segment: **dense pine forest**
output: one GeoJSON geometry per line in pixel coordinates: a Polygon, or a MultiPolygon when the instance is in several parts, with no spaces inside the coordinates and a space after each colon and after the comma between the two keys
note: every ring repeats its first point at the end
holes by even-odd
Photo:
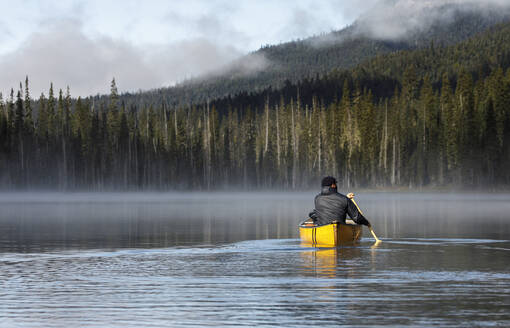
{"type": "Polygon", "coordinates": [[[377,187],[404,187],[507,188],[510,181],[510,24],[502,24],[463,42],[450,46],[430,44],[418,50],[405,50],[379,55],[347,70],[339,69],[318,77],[286,82],[279,88],[272,88],[220,98],[211,98],[203,103],[177,106],[164,101],[141,104],[126,102],[120,97],[113,79],[109,98],[73,98],[69,89],[56,91],[51,87],[48,95],[41,94],[37,100],[31,98],[29,79],[0,100],[0,185],[2,189],[119,190],[151,189],[158,190],[188,189],[199,190],[236,188],[245,189],[299,189],[316,187],[324,174],[337,176],[344,188],[377,187]]]}

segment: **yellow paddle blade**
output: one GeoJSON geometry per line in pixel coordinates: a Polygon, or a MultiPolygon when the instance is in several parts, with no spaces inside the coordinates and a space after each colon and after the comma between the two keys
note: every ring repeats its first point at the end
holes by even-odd
{"type": "Polygon", "coordinates": [[[381,243],[381,242],[382,241],[378,240],[374,242],[373,245],[369,248],[373,249],[377,249],[381,243]]]}

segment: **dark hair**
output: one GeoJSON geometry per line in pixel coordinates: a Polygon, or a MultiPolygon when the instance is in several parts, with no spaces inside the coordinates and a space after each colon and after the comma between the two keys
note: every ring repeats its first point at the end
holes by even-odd
{"type": "Polygon", "coordinates": [[[322,183],[320,184],[324,187],[325,186],[330,186],[337,183],[336,179],[335,178],[331,176],[327,176],[322,179],[322,183]]]}

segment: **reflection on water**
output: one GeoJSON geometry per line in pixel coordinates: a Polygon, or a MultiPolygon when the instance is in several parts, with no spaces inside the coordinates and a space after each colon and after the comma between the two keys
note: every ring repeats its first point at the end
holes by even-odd
{"type": "Polygon", "coordinates": [[[337,248],[325,248],[309,249],[305,250],[300,253],[306,268],[303,272],[304,275],[310,275],[320,277],[335,277],[341,274],[346,278],[352,277],[356,276],[356,272],[351,264],[362,256],[362,249],[357,246],[345,246],[337,248]]]}
{"type": "Polygon", "coordinates": [[[318,249],[320,250],[309,251],[305,251],[301,252],[301,256],[303,259],[305,264],[305,268],[309,268],[309,270],[304,270],[305,275],[310,272],[314,275],[334,276],[336,271],[338,260],[338,253],[337,249],[318,249]]]}
{"type": "Polygon", "coordinates": [[[336,248],[306,247],[298,240],[297,225],[313,206],[313,194],[309,193],[199,194],[0,194],[0,327],[130,327],[241,326],[414,326],[455,327],[478,326],[510,326],[510,217],[510,195],[404,194],[359,194],[358,201],[383,242],[376,245],[367,230],[359,244],[336,248]]]}

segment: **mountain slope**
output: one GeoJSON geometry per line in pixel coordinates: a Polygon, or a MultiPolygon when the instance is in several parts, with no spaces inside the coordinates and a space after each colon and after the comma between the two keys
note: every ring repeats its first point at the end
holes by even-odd
{"type": "Polygon", "coordinates": [[[451,4],[435,9],[439,12],[450,12],[448,19],[429,19],[431,25],[409,30],[404,37],[382,39],[373,37],[366,27],[371,22],[361,19],[342,30],[306,39],[265,47],[240,59],[224,70],[210,76],[185,82],[174,87],[157,89],[136,94],[126,94],[122,97],[126,103],[166,103],[171,106],[203,103],[209,100],[236,95],[242,93],[253,93],[267,88],[280,89],[286,81],[293,82],[326,74],[334,70],[351,68],[377,55],[404,50],[427,47],[432,43],[441,47],[457,43],[485,30],[498,23],[509,20],[509,11],[490,11],[478,12],[473,9],[451,4]]]}

